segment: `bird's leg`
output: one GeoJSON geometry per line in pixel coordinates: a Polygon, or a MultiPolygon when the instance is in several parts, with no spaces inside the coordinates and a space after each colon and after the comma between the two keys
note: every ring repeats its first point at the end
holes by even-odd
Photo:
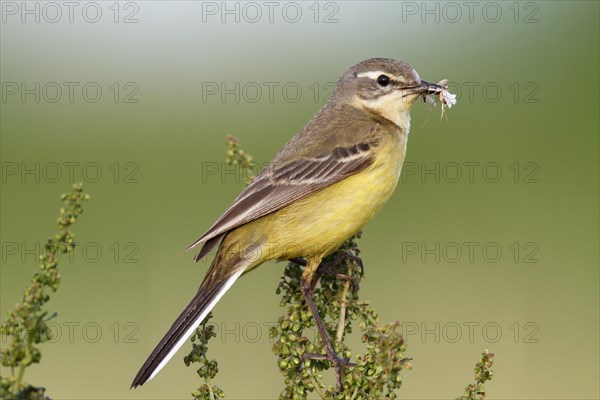
{"type": "Polygon", "coordinates": [[[309,258],[301,280],[301,291],[304,297],[308,307],[311,312],[320,336],[325,348],[326,354],[305,353],[302,357],[300,365],[308,359],[328,360],[334,364],[336,375],[336,384],[338,392],[343,390],[342,380],[343,368],[352,365],[348,359],[339,357],[336,353],[312,298],[313,291],[312,282],[313,278],[322,258],[309,258]]]}
{"type": "MultiPolygon", "coordinates": [[[[317,284],[323,274],[324,273],[320,273],[321,269],[321,266],[325,263],[323,262],[322,262],[313,273],[313,278],[311,279],[310,292],[311,296],[313,294],[317,284]]],[[[289,259],[289,261],[305,267],[307,266],[307,260],[301,257],[297,257],[295,258],[289,259]]]]}
{"type": "MultiPolygon", "coordinates": [[[[357,292],[360,278],[358,280],[347,274],[340,273],[336,271],[335,266],[344,260],[349,259],[355,262],[361,269],[360,277],[362,277],[364,273],[364,266],[361,258],[348,252],[344,251],[338,254],[334,259],[322,261],[314,273],[314,277],[311,282],[311,294],[313,293],[321,277],[325,275],[333,275],[340,279],[346,280],[351,282],[353,290],[357,292]]],[[[299,257],[288,260],[305,267],[307,266],[307,260],[301,257],[299,257]]]]}

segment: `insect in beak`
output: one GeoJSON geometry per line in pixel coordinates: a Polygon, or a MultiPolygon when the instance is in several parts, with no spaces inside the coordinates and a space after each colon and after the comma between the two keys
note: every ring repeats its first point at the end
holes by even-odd
{"type": "Polygon", "coordinates": [[[424,81],[421,81],[421,85],[404,88],[409,90],[409,94],[413,94],[417,93],[422,96],[423,102],[429,102],[435,105],[438,101],[442,107],[442,115],[443,117],[445,105],[451,108],[451,106],[456,104],[456,95],[449,92],[447,85],[448,81],[444,79],[436,83],[432,83],[424,81]]]}

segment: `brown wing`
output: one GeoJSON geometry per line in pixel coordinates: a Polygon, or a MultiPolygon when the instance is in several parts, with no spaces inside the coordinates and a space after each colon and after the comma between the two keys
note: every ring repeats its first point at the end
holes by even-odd
{"type": "Polygon", "coordinates": [[[227,231],[285,207],[293,203],[364,169],[372,163],[372,154],[369,144],[365,143],[347,147],[338,147],[328,154],[320,157],[302,159],[283,165],[269,165],[238,197],[233,203],[203,236],[186,248],[186,252],[201,243],[207,243],[195,257],[196,262],[209,252],[220,240],[227,231]]]}

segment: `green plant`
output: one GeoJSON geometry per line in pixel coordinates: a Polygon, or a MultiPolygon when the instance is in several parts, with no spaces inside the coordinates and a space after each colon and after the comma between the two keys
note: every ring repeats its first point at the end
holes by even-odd
{"type": "Polygon", "coordinates": [[[250,183],[256,176],[254,174],[254,170],[253,157],[239,147],[240,140],[232,135],[227,135],[227,153],[226,164],[237,167],[240,175],[242,176],[246,185],[250,183]]]}
{"type": "Polygon", "coordinates": [[[83,183],[75,183],[70,193],[60,196],[65,205],[60,211],[60,215],[58,219],[59,232],[49,239],[44,246],[44,252],[40,257],[40,270],[33,275],[30,285],[25,288],[21,302],[16,304],[14,309],[8,313],[7,319],[0,327],[0,335],[9,337],[10,345],[1,351],[1,361],[3,366],[10,368],[11,374],[7,376],[0,376],[0,398],[7,399],[45,399],[45,389],[26,384],[23,380],[26,369],[33,364],[40,362],[42,355],[38,346],[52,338],[45,322],[57,315],[48,312],[44,307],[50,298],[49,292],[56,292],[59,286],[61,277],[58,267],[59,255],[72,252],[76,245],[74,236],[70,229],[83,211],[82,202],[89,200],[89,195],[83,192],[83,183]]]}
{"type": "Polygon", "coordinates": [[[362,262],[358,256],[360,252],[356,240],[360,237],[360,233],[347,241],[335,252],[326,258],[319,268],[320,282],[312,296],[330,337],[334,340],[336,353],[357,362],[346,370],[343,379],[343,392],[337,392],[335,387],[325,385],[323,373],[331,368],[329,361],[303,360],[302,355],[306,353],[324,354],[325,350],[319,336],[310,334],[315,325],[311,314],[304,301],[300,289],[301,263],[289,262],[276,292],[282,296],[280,305],[286,308],[286,313],[279,318],[278,325],[271,329],[271,337],[276,340],[273,349],[279,360],[279,367],[285,378],[285,387],[280,395],[280,399],[306,399],[309,393],[316,391],[322,399],[365,399],[396,398],[395,390],[401,386],[402,380],[401,371],[410,367],[409,359],[404,357],[406,343],[397,330],[399,323],[395,321],[385,325],[379,325],[376,311],[368,302],[359,300],[359,283],[363,277],[362,262]],[[358,323],[361,339],[366,348],[365,352],[353,358],[353,353],[344,340],[352,332],[354,323],[358,323]],[[312,341],[308,336],[317,337],[312,341]]]}
{"type": "Polygon", "coordinates": [[[465,389],[465,394],[462,396],[457,398],[456,400],[486,400],[485,382],[491,380],[493,376],[493,372],[491,369],[493,362],[494,353],[490,353],[487,349],[485,349],[480,360],[475,366],[475,383],[467,385],[465,389]]]}
{"type": "Polygon", "coordinates": [[[216,360],[209,360],[206,354],[208,350],[208,342],[211,338],[216,336],[213,325],[208,325],[208,321],[212,318],[212,313],[209,313],[193,334],[191,338],[192,344],[192,349],[188,356],[183,359],[187,367],[193,363],[201,364],[196,373],[204,380],[204,383],[192,393],[194,400],[214,400],[224,397],[224,392],[212,383],[212,382],[218,371],[218,364],[216,360]]]}

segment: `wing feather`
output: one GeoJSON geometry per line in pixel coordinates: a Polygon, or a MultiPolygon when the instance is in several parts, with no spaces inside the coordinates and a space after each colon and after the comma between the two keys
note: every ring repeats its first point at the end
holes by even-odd
{"type": "Polygon", "coordinates": [[[285,207],[322,189],[340,181],[368,167],[373,161],[369,143],[346,147],[337,147],[328,154],[313,158],[304,158],[281,166],[273,165],[267,166],[259,176],[246,188],[206,233],[188,247],[187,251],[202,243],[206,243],[195,258],[197,262],[212,248],[227,231],[285,207]]]}

